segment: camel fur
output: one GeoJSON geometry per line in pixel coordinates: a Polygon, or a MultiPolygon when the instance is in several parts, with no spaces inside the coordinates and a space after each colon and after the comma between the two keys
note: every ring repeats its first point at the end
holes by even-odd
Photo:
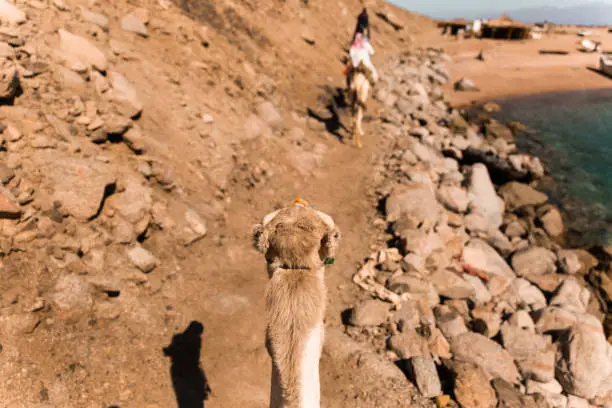
{"type": "Polygon", "coordinates": [[[267,215],[261,224],[255,225],[253,229],[254,246],[265,255],[270,278],[265,295],[266,345],[272,360],[272,372],[270,408],[320,408],[319,362],[323,341],[323,322],[326,306],[326,287],[324,281],[325,260],[333,258],[341,235],[333,220],[328,215],[314,209],[301,200],[293,205],[267,215]]]}

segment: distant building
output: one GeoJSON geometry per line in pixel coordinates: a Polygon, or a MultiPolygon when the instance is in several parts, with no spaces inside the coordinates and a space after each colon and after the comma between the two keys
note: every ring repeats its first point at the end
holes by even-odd
{"type": "Polygon", "coordinates": [[[532,25],[514,21],[510,17],[505,14],[503,14],[499,19],[490,20],[483,24],[482,35],[483,38],[489,38],[513,40],[518,39],[526,39],[531,38],[532,25]]]}

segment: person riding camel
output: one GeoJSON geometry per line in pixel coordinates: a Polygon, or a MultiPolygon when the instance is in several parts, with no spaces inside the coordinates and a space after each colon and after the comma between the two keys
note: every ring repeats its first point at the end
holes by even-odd
{"type": "Polygon", "coordinates": [[[365,36],[371,41],[371,32],[369,24],[369,18],[367,8],[364,8],[358,17],[352,41],[354,42],[358,33],[359,33],[365,36]]]}
{"type": "Polygon", "coordinates": [[[370,56],[374,54],[374,50],[367,38],[360,33],[357,33],[350,49],[350,60],[347,66],[346,74],[347,76],[347,84],[350,88],[350,81],[352,72],[360,70],[365,73],[372,87],[378,80],[378,75],[376,70],[371,61],[370,56]]]}

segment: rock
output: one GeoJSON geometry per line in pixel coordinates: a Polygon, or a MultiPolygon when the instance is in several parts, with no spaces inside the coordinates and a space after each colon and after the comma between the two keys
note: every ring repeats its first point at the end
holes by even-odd
{"type": "Polygon", "coordinates": [[[504,207],[497,195],[494,187],[489,176],[488,170],[483,164],[477,163],[472,168],[470,176],[468,190],[472,198],[470,205],[470,215],[467,217],[472,217],[476,216],[482,218],[485,222],[488,229],[497,229],[502,225],[503,219],[504,207]]]}
{"type": "Polygon", "coordinates": [[[502,110],[500,105],[494,102],[488,102],[483,105],[483,111],[487,113],[497,113],[501,111],[502,110]]]}
{"type": "Polygon", "coordinates": [[[529,275],[525,276],[525,278],[544,292],[550,294],[555,291],[558,287],[568,276],[552,273],[543,275],[529,275]]]}
{"type": "Polygon", "coordinates": [[[257,138],[263,135],[268,135],[271,131],[268,125],[261,119],[257,115],[251,114],[246,120],[244,124],[244,134],[243,136],[245,140],[252,140],[257,138]]]}
{"type": "Polygon", "coordinates": [[[429,350],[432,356],[436,359],[449,359],[453,356],[450,351],[450,345],[442,333],[438,328],[433,327],[431,330],[431,334],[428,340],[428,344],[429,350]]]}
{"type": "Polygon", "coordinates": [[[561,386],[555,379],[548,382],[539,382],[531,380],[528,380],[526,386],[526,392],[531,395],[536,394],[542,395],[545,399],[550,407],[555,408],[566,408],[567,404],[567,397],[560,394],[563,390],[561,386]]]}
{"type": "Polygon", "coordinates": [[[487,242],[497,250],[501,255],[505,256],[509,255],[514,249],[512,244],[504,234],[499,230],[489,230],[487,238],[487,242]]]}
{"type": "Polygon", "coordinates": [[[436,324],[446,339],[452,340],[453,338],[468,332],[464,319],[461,316],[457,311],[451,309],[446,306],[438,306],[433,310],[436,317],[436,324]]]}
{"type": "Polygon", "coordinates": [[[439,296],[433,285],[429,282],[407,275],[403,275],[394,278],[388,283],[388,288],[395,293],[406,296],[412,300],[418,300],[425,301],[431,308],[439,303],[439,296]]]}
{"type": "Polygon", "coordinates": [[[112,71],[108,75],[112,89],[108,93],[111,100],[118,104],[122,114],[123,114],[131,118],[135,118],[139,116],[143,109],[143,105],[134,86],[130,83],[126,77],[119,73],[112,71]]]}
{"type": "Polygon", "coordinates": [[[463,279],[471,285],[474,291],[474,295],[470,299],[477,305],[482,305],[488,303],[492,300],[492,296],[487,288],[480,278],[468,274],[464,274],[463,279]]]}
{"type": "Polygon", "coordinates": [[[547,306],[547,301],[545,296],[540,289],[525,279],[520,278],[513,281],[507,292],[504,296],[506,300],[509,294],[512,298],[508,300],[517,306],[524,305],[531,307],[534,310],[538,310],[547,306]]]}
{"type": "Polygon", "coordinates": [[[108,31],[109,27],[109,21],[106,16],[99,13],[95,13],[84,7],[81,7],[81,15],[84,21],[94,24],[100,27],[105,31],[108,31]]]}
{"type": "Polygon", "coordinates": [[[454,272],[446,269],[441,269],[432,274],[429,279],[436,289],[439,295],[452,299],[466,299],[470,297],[474,294],[474,289],[471,284],[467,282],[454,272]]]}
{"type": "Polygon", "coordinates": [[[576,313],[586,313],[589,304],[590,294],[589,290],[585,287],[581,286],[575,279],[568,279],[563,282],[556,291],[550,302],[550,306],[557,306],[563,309],[576,313]]]}
{"type": "Polygon", "coordinates": [[[407,360],[416,357],[429,357],[430,353],[429,354],[428,342],[414,330],[407,330],[403,332],[393,335],[389,340],[389,349],[396,353],[399,358],[407,360]]]}
{"type": "Polygon", "coordinates": [[[62,66],[58,66],[55,71],[55,75],[57,76],[59,82],[60,82],[65,86],[70,88],[74,88],[79,87],[85,85],[85,80],[77,73],[69,69],[62,66]]]}
{"type": "Polygon", "coordinates": [[[133,126],[126,131],[122,136],[123,140],[126,144],[134,153],[138,154],[142,154],[146,151],[146,147],[145,138],[142,133],[139,127],[133,126]]]}
{"type": "Polygon", "coordinates": [[[583,267],[576,273],[583,276],[588,274],[591,269],[598,265],[599,262],[597,258],[587,251],[583,249],[577,249],[573,251],[578,257],[583,267]]]}
{"type": "Polygon", "coordinates": [[[10,198],[4,193],[2,189],[0,189],[0,219],[20,219],[22,212],[18,205],[10,198]]]}
{"type": "Polygon", "coordinates": [[[427,227],[433,227],[439,220],[442,212],[442,208],[436,199],[431,189],[428,185],[421,183],[413,183],[404,187],[395,189],[387,199],[385,204],[387,217],[387,220],[392,222],[404,217],[413,223],[415,228],[423,223],[427,227]]]}
{"type": "Polygon", "coordinates": [[[142,36],[143,37],[148,37],[148,31],[145,24],[133,13],[130,13],[123,18],[121,22],[121,26],[124,30],[132,32],[142,36]]]}
{"type": "Polygon", "coordinates": [[[514,181],[512,181],[505,184],[499,189],[499,193],[505,201],[508,210],[512,211],[527,206],[537,206],[547,202],[548,198],[545,194],[534,189],[528,185],[514,181]]]}
{"type": "Polygon", "coordinates": [[[470,323],[471,329],[489,338],[493,338],[496,337],[500,330],[501,324],[501,315],[484,307],[477,307],[470,311],[473,319],[470,323]]]}
{"type": "Polygon", "coordinates": [[[25,23],[27,20],[26,14],[7,0],[0,0],[0,18],[8,22],[9,24],[14,25],[25,23]]]}
{"type": "Polygon", "coordinates": [[[0,183],[5,184],[9,183],[15,176],[15,175],[14,171],[5,164],[4,163],[0,163],[0,183]]]}
{"type": "Polygon", "coordinates": [[[155,269],[159,263],[159,262],[151,252],[140,246],[135,246],[127,251],[127,254],[131,262],[139,269],[144,273],[148,273],[155,269]]]}
{"type": "Polygon", "coordinates": [[[502,124],[495,120],[491,120],[485,124],[485,134],[488,138],[493,139],[502,139],[508,142],[514,142],[514,138],[511,130],[506,126],[502,124]]]}
{"type": "Polygon", "coordinates": [[[468,332],[455,337],[451,339],[451,349],[454,354],[456,360],[475,364],[481,367],[489,379],[494,378],[500,378],[512,384],[518,384],[520,377],[511,355],[495,342],[482,335],[468,332]]]}
{"type": "Polygon", "coordinates": [[[124,134],[132,125],[132,121],[128,118],[123,116],[117,115],[112,115],[106,119],[104,123],[104,130],[106,134],[111,135],[119,136],[124,134]]]}
{"type": "Polygon", "coordinates": [[[474,83],[473,81],[469,79],[463,78],[455,83],[454,85],[454,89],[455,91],[466,92],[479,92],[480,90],[474,83]]]}
{"type": "Polygon", "coordinates": [[[439,201],[448,209],[455,212],[460,213],[465,213],[467,210],[469,202],[469,199],[467,191],[460,187],[456,186],[441,186],[438,190],[436,195],[439,201]]]}
{"type": "Polygon", "coordinates": [[[556,265],[557,257],[553,252],[541,247],[531,247],[516,253],[512,256],[511,263],[514,270],[518,276],[523,277],[533,275],[544,275],[556,272],[556,265]]]}
{"type": "Polygon", "coordinates": [[[547,382],[554,380],[555,376],[555,351],[550,337],[541,335],[535,333],[510,324],[507,322],[502,325],[501,331],[503,344],[505,348],[516,361],[524,378],[531,379],[535,379],[536,381],[547,382]]]}
{"type": "Polygon", "coordinates": [[[508,156],[508,160],[514,169],[521,173],[526,173],[530,174],[533,178],[537,179],[542,178],[545,174],[545,170],[539,158],[523,154],[513,154],[508,156]]]}
{"type": "MultiPolygon", "coordinates": [[[[498,408],[523,408],[523,404],[521,400],[521,395],[519,391],[511,384],[504,380],[500,378],[494,378],[491,383],[496,392],[499,404],[498,403],[498,408]]],[[[538,408],[543,408],[542,406],[538,406],[538,408]]]]}
{"type": "Polygon", "coordinates": [[[374,299],[367,300],[360,303],[353,308],[350,319],[350,323],[355,326],[377,326],[382,324],[386,321],[389,310],[389,305],[381,301],[374,299]]]}
{"type": "Polygon", "coordinates": [[[434,361],[432,359],[425,357],[413,357],[410,361],[413,375],[416,384],[423,397],[428,398],[432,398],[442,394],[441,384],[434,361]]]}
{"type": "Polygon", "coordinates": [[[581,271],[583,267],[577,252],[573,250],[559,250],[557,253],[558,262],[561,271],[566,274],[574,275],[581,271]]]}
{"type": "Polygon", "coordinates": [[[79,63],[84,64],[87,66],[91,66],[98,70],[103,72],[106,71],[108,65],[107,60],[103,52],[94,45],[84,38],[73,34],[63,29],[59,29],[58,31],[60,39],[60,49],[70,64],[79,63]]]}
{"type": "Polygon", "coordinates": [[[497,405],[497,397],[495,392],[482,368],[474,364],[457,362],[452,365],[452,369],[455,375],[454,384],[454,392],[455,398],[461,407],[478,408],[495,408],[497,405]]]}
{"type": "Polygon", "coordinates": [[[35,314],[29,313],[21,313],[12,315],[0,316],[0,334],[2,334],[5,339],[15,336],[16,337],[21,338],[25,335],[30,334],[36,329],[40,322],[39,318],[35,314]]]}
{"type": "Polygon", "coordinates": [[[151,213],[153,199],[152,198],[152,189],[146,185],[145,181],[139,177],[131,175],[123,182],[124,191],[114,195],[107,200],[109,207],[113,208],[125,219],[134,224],[138,223],[151,213]]]}
{"type": "Polygon", "coordinates": [[[277,130],[283,127],[283,119],[282,117],[274,105],[270,101],[260,103],[257,107],[257,114],[261,120],[265,123],[272,129],[277,130]]]}
{"type": "Polygon", "coordinates": [[[543,227],[546,232],[552,237],[557,237],[561,236],[564,232],[564,227],[563,220],[561,214],[557,208],[551,205],[547,205],[542,207],[537,210],[536,216],[538,221],[543,227]]]}
{"type": "Polygon", "coordinates": [[[86,314],[92,305],[93,302],[87,281],[83,278],[75,274],[61,276],[56,283],[52,297],[53,305],[63,314],[67,315],[66,317],[86,314]]]}
{"type": "Polygon", "coordinates": [[[567,408],[592,408],[592,405],[586,400],[582,398],[571,395],[569,395],[568,398],[567,404],[567,408]]]}
{"type": "Polygon", "coordinates": [[[113,232],[115,241],[121,244],[126,244],[131,243],[134,239],[136,235],[133,227],[131,223],[124,219],[120,217],[116,217],[113,232]]]}
{"type": "Polygon", "coordinates": [[[182,241],[184,246],[188,246],[192,244],[198,240],[204,237],[207,233],[207,229],[205,221],[192,209],[188,209],[185,214],[186,227],[185,227],[182,241]]]}
{"type": "Polygon", "coordinates": [[[525,310],[520,310],[512,314],[507,323],[513,326],[530,332],[535,334],[535,323],[528,312],[525,310]]]}
{"type": "Polygon", "coordinates": [[[41,153],[44,163],[41,173],[50,187],[54,190],[53,199],[59,202],[63,211],[81,221],[86,221],[96,216],[106,195],[114,184],[116,179],[113,167],[101,161],[76,158],[67,158],[57,153],[51,154],[48,150],[41,153]]]}
{"type": "Polygon", "coordinates": [[[557,366],[556,376],[565,392],[582,398],[591,399],[602,395],[605,387],[609,386],[606,382],[612,373],[612,352],[602,331],[594,330],[587,325],[580,324],[571,328],[560,340],[560,360],[557,366]]]}
{"type": "Polygon", "coordinates": [[[465,268],[476,273],[489,277],[497,276],[508,280],[508,284],[515,278],[515,274],[501,256],[490,246],[485,242],[479,239],[471,239],[466,245],[463,250],[462,257],[465,268]]]}

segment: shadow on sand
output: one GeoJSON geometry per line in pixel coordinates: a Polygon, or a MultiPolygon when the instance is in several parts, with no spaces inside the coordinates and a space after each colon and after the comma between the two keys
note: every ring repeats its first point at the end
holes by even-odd
{"type": "Polygon", "coordinates": [[[201,336],[204,330],[204,326],[200,322],[192,321],[185,331],[177,334],[173,336],[171,344],[167,347],[163,349],[164,355],[171,359],[171,367],[170,372],[175,393],[178,405],[178,408],[204,408],[204,403],[211,392],[204,370],[200,366],[200,359],[202,340],[201,336]]]}

